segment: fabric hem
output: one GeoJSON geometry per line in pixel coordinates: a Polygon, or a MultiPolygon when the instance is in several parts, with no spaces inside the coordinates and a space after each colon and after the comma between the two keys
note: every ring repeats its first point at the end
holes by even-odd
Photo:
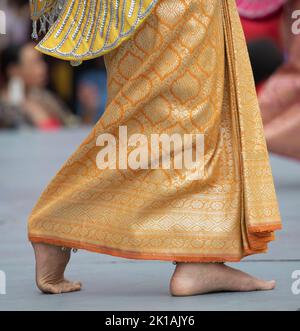
{"type": "Polygon", "coordinates": [[[130,259],[147,260],[157,260],[175,262],[212,262],[210,263],[219,262],[240,262],[242,258],[252,254],[266,253],[265,249],[258,251],[252,251],[248,250],[243,256],[207,256],[201,255],[193,257],[191,256],[183,256],[163,254],[155,254],[139,253],[135,252],[116,249],[98,245],[60,239],[56,238],[42,237],[30,235],[29,234],[28,239],[33,243],[43,243],[52,245],[57,246],[61,246],[70,248],[75,249],[81,249],[93,252],[111,255],[113,256],[130,259]]]}
{"type": "Polygon", "coordinates": [[[268,232],[272,232],[283,229],[282,228],[282,224],[280,223],[276,223],[278,224],[261,225],[263,226],[258,225],[256,226],[249,226],[248,228],[250,233],[255,234],[255,233],[268,232]]]}

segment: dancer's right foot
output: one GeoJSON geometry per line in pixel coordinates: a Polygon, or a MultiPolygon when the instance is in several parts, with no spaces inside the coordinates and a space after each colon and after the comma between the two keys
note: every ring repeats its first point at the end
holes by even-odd
{"type": "Polygon", "coordinates": [[[177,263],[175,271],[171,279],[170,286],[170,293],[174,296],[188,296],[216,292],[231,291],[242,292],[264,290],[271,290],[275,288],[275,281],[267,281],[261,280],[234,268],[229,267],[222,263],[177,263]]]}
{"type": "Polygon", "coordinates": [[[35,251],[36,267],[36,283],[38,288],[44,293],[53,294],[57,294],[69,292],[78,291],[81,289],[81,282],[73,282],[68,280],[64,278],[65,269],[70,259],[71,249],[62,250],[61,247],[46,244],[38,243],[33,243],[34,253],[35,251]]]}

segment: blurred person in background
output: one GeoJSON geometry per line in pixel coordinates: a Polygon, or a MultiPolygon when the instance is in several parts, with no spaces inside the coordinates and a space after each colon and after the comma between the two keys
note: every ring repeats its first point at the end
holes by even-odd
{"type": "MultiPolygon", "coordinates": [[[[294,159],[300,160],[300,34],[292,33],[292,27],[297,25],[296,18],[291,15],[300,9],[300,0],[237,0],[242,22],[249,47],[254,71],[254,75],[258,78],[256,81],[266,138],[269,150],[274,153],[294,159]]],[[[300,21],[298,25],[298,31],[300,28],[300,21]]]]}
{"type": "Polygon", "coordinates": [[[64,126],[72,126],[78,123],[77,119],[58,98],[58,97],[47,89],[48,77],[48,70],[47,65],[42,55],[34,50],[32,41],[19,45],[11,45],[2,53],[1,69],[4,82],[0,95],[0,126],[5,127],[17,127],[25,125],[33,126],[42,130],[50,130],[57,129],[64,126]]]}
{"type": "Polygon", "coordinates": [[[10,44],[18,44],[23,43],[27,41],[30,29],[30,24],[28,19],[29,15],[28,0],[0,0],[0,10],[4,11],[6,16],[6,34],[1,36],[0,41],[0,50],[4,49],[10,44]]]}
{"type": "Polygon", "coordinates": [[[76,87],[77,103],[76,112],[80,117],[83,124],[95,124],[100,118],[103,114],[105,110],[106,101],[107,97],[106,80],[106,73],[104,63],[102,57],[91,61],[87,61],[78,68],[78,72],[76,80],[76,87]]]}

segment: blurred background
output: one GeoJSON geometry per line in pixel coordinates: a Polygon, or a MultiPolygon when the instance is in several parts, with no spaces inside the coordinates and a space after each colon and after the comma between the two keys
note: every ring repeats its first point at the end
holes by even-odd
{"type": "Polygon", "coordinates": [[[104,65],[102,58],[86,62],[78,68],[73,67],[67,62],[44,56],[32,48],[36,45],[31,39],[31,25],[28,0],[0,0],[0,8],[6,15],[6,35],[0,35],[0,62],[1,66],[0,87],[0,129],[12,129],[33,128],[45,131],[56,131],[65,127],[94,124],[100,117],[104,111],[106,98],[106,77],[104,65]]]}
{"type": "Polygon", "coordinates": [[[300,0],[236,0],[247,42],[259,99],[268,147],[270,152],[299,161],[300,157],[300,0]]]}

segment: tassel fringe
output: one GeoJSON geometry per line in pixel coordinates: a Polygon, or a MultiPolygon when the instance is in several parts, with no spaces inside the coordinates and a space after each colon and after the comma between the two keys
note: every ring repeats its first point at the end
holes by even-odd
{"type": "Polygon", "coordinates": [[[57,0],[57,2],[53,8],[49,11],[43,14],[36,18],[34,16],[33,20],[32,29],[32,33],[31,35],[32,39],[38,40],[40,35],[45,34],[55,22],[58,17],[62,11],[64,4],[65,0],[57,0]]]}

